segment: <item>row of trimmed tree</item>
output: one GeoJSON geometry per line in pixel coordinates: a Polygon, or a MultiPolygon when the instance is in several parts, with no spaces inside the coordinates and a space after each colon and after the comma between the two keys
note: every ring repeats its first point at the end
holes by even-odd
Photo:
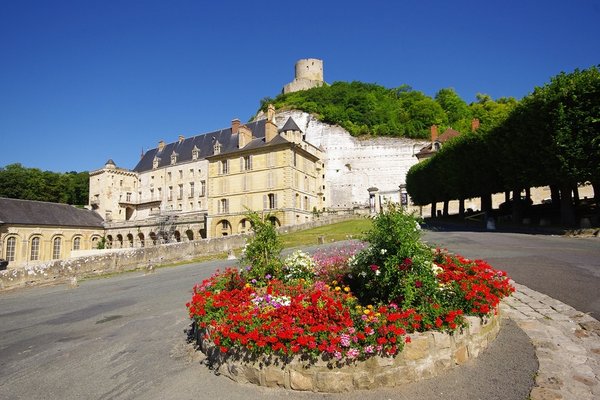
{"type": "MultiPolygon", "coordinates": [[[[532,187],[551,186],[554,202],[560,202],[561,220],[564,225],[573,225],[575,221],[575,212],[572,194],[574,188],[583,183],[591,183],[594,189],[595,201],[599,202],[600,190],[600,70],[598,65],[587,69],[557,75],[542,87],[536,88],[508,113],[505,119],[493,125],[482,126],[477,132],[464,134],[447,143],[435,156],[412,167],[406,177],[407,190],[415,204],[419,205],[478,197],[482,199],[482,211],[491,211],[491,194],[512,191],[514,199],[519,199],[521,191],[532,187]]],[[[514,201],[512,212],[517,219],[520,214],[519,201],[514,201]]]]}

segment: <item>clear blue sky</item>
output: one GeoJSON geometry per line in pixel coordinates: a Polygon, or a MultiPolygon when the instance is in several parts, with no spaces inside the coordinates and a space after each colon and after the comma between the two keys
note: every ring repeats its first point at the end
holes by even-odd
{"type": "Polygon", "coordinates": [[[111,157],[119,167],[134,168],[143,149],[155,148],[159,140],[175,141],[180,134],[187,137],[228,126],[232,118],[247,120],[256,112],[261,98],[278,95],[283,85],[293,80],[295,61],[302,58],[323,58],[326,82],[359,80],[394,87],[406,84],[431,96],[440,88],[453,87],[468,103],[474,100],[476,93],[520,98],[547,82],[551,76],[600,63],[600,2],[596,0],[420,1],[416,0],[394,1],[214,1],[184,0],[174,1],[0,0],[0,167],[13,163],[58,172],[95,170],[111,157]]]}

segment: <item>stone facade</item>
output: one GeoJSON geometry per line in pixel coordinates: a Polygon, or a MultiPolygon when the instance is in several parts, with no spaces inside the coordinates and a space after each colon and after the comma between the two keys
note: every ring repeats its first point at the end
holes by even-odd
{"type": "MultiPolygon", "coordinates": [[[[246,244],[247,235],[235,235],[231,236],[166,244],[161,246],[152,246],[132,248],[93,250],[82,250],[76,251],[74,257],[65,259],[30,262],[14,266],[9,263],[9,269],[0,271],[0,290],[4,290],[27,286],[51,283],[69,283],[86,276],[95,276],[110,273],[141,269],[151,272],[155,265],[167,264],[219,253],[228,253],[241,248],[246,244]]],[[[347,214],[336,216],[322,217],[305,224],[279,228],[281,232],[289,232],[301,229],[308,229],[358,217],[347,214]]],[[[237,261],[232,261],[233,266],[237,261]]]]}
{"type": "Polygon", "coordinates": [[[295,77],[293,81],[285,85],[281,92],[285,93],[295,92],[321,86],[324,84],[323,73],[323,61],[319,59],[310,58],[298,60],[295,66],[295,77]]]}
{"type": "Polygon", "coordinates": [[[388,200],[400,202],[401,185],[405,185],[406,174],[411,167],[418,162],[415,154],[430,141],[401,138],[388,138],[378,137],[367,139],[353,138],[343,127],[326,124],[306,112],[293,110],[277,113],[277,119],[281,121],[291,117],[305,134],[305,140],[323,151],[325,183],[326,190],[324,194],[328,209],[339,210],[369,207],[369,188],[378,188],[378,204],[388,200]]]}
{"type": "Polygon", "coordinates": [[[232,350],[224,354],[207,339],[199,339],[202,351],[206,354],[209,364],[217,374],[223,375],[239,383],[247,383],[269,387],[279,387],[301,391],[326,392],[344,392],[382,387],[393,387],[416,381],[433,377],[478,356],[496,337],[500,328],[500,316],[494,315],[483,321],[478,317],[466,317],[469,326],[460,331],[450,334],[435,332],[416,333],[409,335],[411,340],[397,357],[373,357],[363,361],[358,361],[340,366],[323,360],[310,364],[297,358],[284,359],[274,356],[254,357],[242,350],[232,350]]]}

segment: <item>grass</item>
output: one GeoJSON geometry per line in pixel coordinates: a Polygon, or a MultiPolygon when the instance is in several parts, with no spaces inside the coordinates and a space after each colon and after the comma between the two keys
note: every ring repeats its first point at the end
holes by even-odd
{"type": "Polygon", "coordinates": [[[318,244],[318,238],[323,236],[323,242],[326,243],[358,238],[371,227],[371,220],[366,218],[350,220],[320,227],[279,235],[284,248],[312,245],[318,244]]]}

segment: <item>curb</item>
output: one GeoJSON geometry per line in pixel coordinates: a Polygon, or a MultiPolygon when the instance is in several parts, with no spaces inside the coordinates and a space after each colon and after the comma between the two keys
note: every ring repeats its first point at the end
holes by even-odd
{"type": "Polygon", "coordinates": [[[519,284],[513,282],[516,292],[510,297],[504,300],[501,305],[502,315],[512,319],[529,337],[534,346],[539,365],[538,373],[535,378],[535,385],[530,394],[530,400],[588,399],[592,400],[600,398],[600,322],[592,317],[546,295],[519,284]]]}

